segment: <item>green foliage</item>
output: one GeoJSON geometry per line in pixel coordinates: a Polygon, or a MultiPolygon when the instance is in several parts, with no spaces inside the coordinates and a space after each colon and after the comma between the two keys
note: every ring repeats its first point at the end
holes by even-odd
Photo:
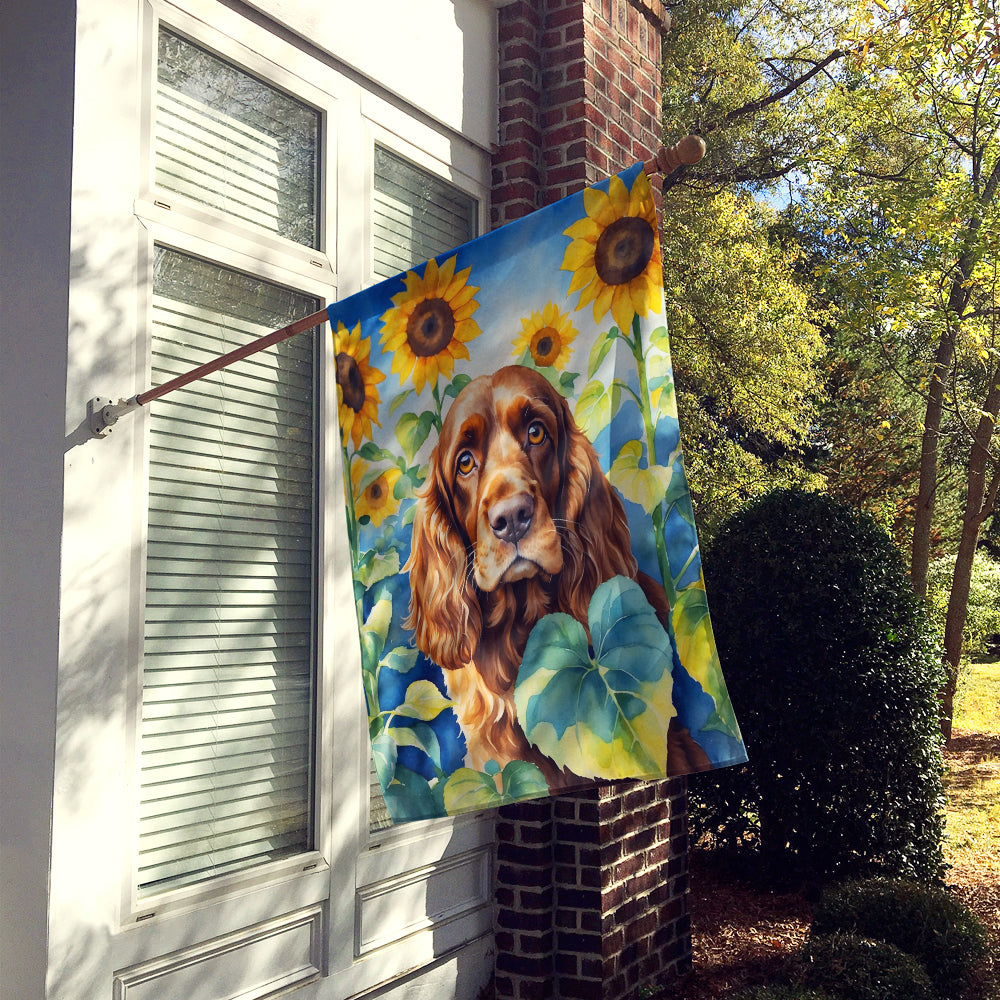
{"type": "Polygon", "coordinates": [[[748,496],[758,495],[774,486],[800,483],[808,476],[803,467],[803,451],[815,419],[815,401],[821,389],[824,347],[793,266],[795,253],[773,236],[774,211],[750,198],[724,193],[711,196],[676,191],[664,220],[664,285],[673,354],[678,410],[684,433],[686,470],[704,539],[748,496]]]}
{"type": "Polygon", "coordinates": [[[778,490],[740,512],[723,527],[706,556],[706,575],[719,654],[751,759],[748,766],[690,780],[694,834],[712,834],[722,846],[740,848],[768,871],[809,876],[892,874],[933,880],[942,874],[943,796],[937,693],[942,673],[936,646],[892,541],[871,519],[833,498],[796,490],[778,490]]]}
{"type": "Polygon", "coordinates": [[[814,912],[813,935],[847,932],[890,943],[923,963],[940,997],[960,997],[973,967],[987,953],[985,932],[980,922],[968,908],[943,888],[927,886],[900,879],[873,879],[830,887],[823,894],[814,912]]]}
{"type": "MultiPolygon", "coordinates": [[[[1000,564],[981,547],[976,553],[972,574],[965,626],[963,632],[963,655],[970,658],[987,652],[989,636],[1000,634],[1000,604],[997,599],[1000,594],[1000,564]]],[[[932,562],[929,570],[927,598],[932,620],[943,631],[955,561],[954,557],[942,557],[932,562]]]]}
{"type": "Polygon", "coordinates": [[[840,1000],[933,1000],[934,994],[928,974],[919,961],[892,945],[850,934],[833,934],[810,938],[793,966],[793,978],[799,985],[810,988],[823,988],[840,1000]]]}

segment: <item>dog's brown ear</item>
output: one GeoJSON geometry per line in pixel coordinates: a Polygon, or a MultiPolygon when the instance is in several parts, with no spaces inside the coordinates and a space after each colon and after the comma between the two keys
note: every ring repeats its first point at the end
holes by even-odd
{"type": "Polygon", "coordinates": [[[440,477],[436,448],[431,460],[431,475],[419,495],[412,534],[411,553],[404,567],[409,572],[411,596],[409,614],[404,625],[414,631],[416,646],[444,669],[457,669],[467,664],[475,653],[481,629],[481,611],[467,565],[467,547],[454,525],[450,503],[440,477]]]}
{"type": "Polygon", "coordinates": [[[563,403],[564,442],[561,450],[562,478],[560,513],[564,530],[563,541],[564,567],[559,576],[560,607],[585,622],[590,598],[598,585],[616,575],[636,578],[637,564],[632,552],[627,519],[622,501],[604,475],[595,449],[577,426],[565,399],[563,403]]]}

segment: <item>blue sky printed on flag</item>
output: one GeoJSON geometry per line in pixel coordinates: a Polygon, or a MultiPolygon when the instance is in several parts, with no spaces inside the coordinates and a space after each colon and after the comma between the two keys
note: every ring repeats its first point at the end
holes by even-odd
{"type": "Polygon", "coordinates": [[[715,649],[681,448],[665,319],[655,211],[648,179],[640,165],[329,307],[336,362],[347,515],[370,732],[378,776],[394,822],[469,811],[585,786],[595,780],[673,775],[741,763],[747,757],[715,649]]]}

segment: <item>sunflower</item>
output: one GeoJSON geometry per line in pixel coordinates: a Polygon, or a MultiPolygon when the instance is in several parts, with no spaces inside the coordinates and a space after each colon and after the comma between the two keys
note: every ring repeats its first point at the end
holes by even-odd
{"type": "Polygon", "coordinates": [[[540,312],[533,310],[528,318],[521,318],[522,331],[513,342],[515,353],[519,355],[528,350],[533,361],[539,367],[553,366],[562,369],[568,361],[571,351],[571,345],[578,332],[572,324],[568,314],[563,314],[555,303],[549,302],[540,312]]]}
{"type": "Polygon", "coordinates": [[[627,331],[635,314],[646,316],[650,308],[657,308],[662,281],[654,202],[648,179],[643,171],[636,176],[630,192],[618,175],[611,178],[608,193],[593,187],[583,192],[586,215],[563,232],[573,240],[565,251],[562,268],[573,272],[568,294],[581,291],[577,309],[593,301],[594,321],[599,323],[609,310],[619,329],[627,331]]]}
{"type": "Polygon", "coordinates": [[[394,487],[401,474],[400,469],[391,466],[380,473],[371,471],[369,464],[361,459],[353,461],[351,472],[351,479],[355,501],[355,514],[359,519],[367,514],[374,526],[379,526],[385,518],[398,510],[400,502],[394,495],[394,487]]]}
{"type": "Polygon", "coordinates": [[[336,377],[341,431],[344,442],[350,436],[355,449],[359,448],[363,437],[371,435],[373,423],[380,426],[377,416],[380,399],[376,384],[385,378],[384,374],[369,364],[371,338],[361,339],[360,322],[350,332],[340,323],[333,335],[336,366],[336,377]]]}
{"type": "Polygon", "coordinates": [[[406,290],[391,297],[395,306],[382,316],[383,326],[380,343],[384,351],[393,353],[391,370],[403,381],[411,375],[415,389],[419,394],[427,383],[435,386],[439,374],[451,377],[456,359],[469,359],[469,354],[465,344],[482,332],[471,316],[479,306],[473,296],[479,289],[467,283],[471,268],[455,274],[457,257],[452,257],[439,268],[435,260],[427,261],[422,278],[414,271],[409,271],[405,277],[406,290]]]}

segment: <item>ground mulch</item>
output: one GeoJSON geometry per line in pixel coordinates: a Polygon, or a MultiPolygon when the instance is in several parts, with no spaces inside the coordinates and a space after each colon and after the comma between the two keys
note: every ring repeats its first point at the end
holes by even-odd
{"type": "MultiPolygon", "coordinates": [[[[725,1000],[746,987],[774,982],[789,955],[806,941],[811,923],[813,890],[804,888],[793,891],[769,890],[740,879],[717,851],[695,849],[690,852],[690,908],[692,924],[693,969],[689,975],[665,988],[656,1000],[725,1000]]],[[[991,954],[977,972],[968,992],[969,1000],[1000,1000],[1000,858],[993,855],[972,856],[949,869],[945,882],[983,922],[990,934],[991,954]]],[[[945,754],[949,768],[957,771],[978,760],[1000,761],[1000,739],[957,732],[945,754]]]]}

